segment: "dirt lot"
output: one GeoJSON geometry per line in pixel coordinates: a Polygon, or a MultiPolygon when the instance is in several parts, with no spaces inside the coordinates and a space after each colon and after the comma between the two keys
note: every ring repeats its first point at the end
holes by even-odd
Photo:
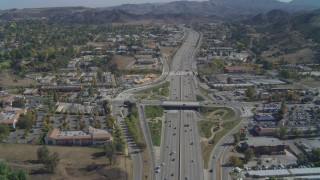
{"type": "Polygon", "coordinates": [[[132,57],[123,56],[119,55],[117,55],[111,60],[118,65],[118,69],[126,69],[130,66],[131,66],[135,63],[135,59],[132,57]]]}
{"type": "Polygon", "coordinates": [[[10,75],[7,73],[1,73],[0,76],[0,86],[4,86],[8,87],[13,86],[20,86],[18,87],[25,86],[29,86],[33,81],[32,79],[26,78],[23,79],[19,78],[15,78],[14,76],[10,75]]]}
{"type": "Polygon", "coordinates": [[[3,159],[14,167],[29,169],[30,179],[37,180],[50,179],[55,180],[59,179],[63,180],[68,179],[84,179],[82,180],[93,179],[122,180],[131,179],[132,173],[131,160],[122,156],[118,156],[116,165],[109,165],[109,162],[105,156],[101,149],[85,147],[72,147],[48,146],[50,153],[59,152],[60,162],[56,170],[55,174],[48,174],[42,170],[43,165],[38,163],[36,153],[38,145],[14,144],[8,144],[0,143],[0,159],[3,159]],[[128,174],[126,171],[128,168],[128,174]]]}
{"type": "Polygon", "coordinates": [[[165,55],[163,56],[166,56],[172,58],[172,56],[176,51],[178,48],[174,47],[161,47],[161,53],[165,55]]]}
{"type": "Polygon", "coordinates": [[[314,59],[314,53],[311,49],[307,48],[303,48],[305,49],[298,50],[297,52],[283,55],[276,57],[271,57],[271,55],[275,52],[273,51],[268,51],[264,52],[263,56],[268,60],[277,62],[278,61],[282,60],[282,59],[291,63],[312,63],[314,59]]]}
{"type": "Polygon", "coordinates": [[[104,47],[108,47],[108,46],[113,44],[109,42],[88,42],[87,45],[90,45],[95,47],[99,47],[103,48],[104,47]]]}
{"type": "Polygon", "coordinates": [[[318,80],[311,78],[305,78],[301,83],[311,87],[314,88],[319,88],[320,86],[320,82],[318,80]]]}

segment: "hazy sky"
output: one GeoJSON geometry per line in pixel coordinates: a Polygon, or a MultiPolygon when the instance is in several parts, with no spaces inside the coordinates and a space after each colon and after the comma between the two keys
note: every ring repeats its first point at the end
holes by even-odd
{"type": "MultiPolygon", "coordinates": [[[[149,3],[160,2],[165,2],[174,1],[172,0],[0,0],[0,9],[20,8],[24,8],[45,7],[53,7],[72,6],[76,6],[97,7],[104,7],[118,5],[128,3],[134,4],[151,2],[149,3]]],[[[281,1],[285,1],[287,2],[291,0],[279,0],[281,1]]],[[[197,0],[200,1],[202,0],[197,0]]]]}

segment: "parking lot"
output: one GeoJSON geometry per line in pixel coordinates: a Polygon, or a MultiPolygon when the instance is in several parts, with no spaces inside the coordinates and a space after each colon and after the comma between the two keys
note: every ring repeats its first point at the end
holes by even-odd
{"type": "MultiPolygon", "coordinates": [[[[93,117],[89,115],[83,115],[82,117],[78,115],[53,114],[49,116],[49,124],[50,124],[52,128],[58,128],[62,126],[63,122],[65,122],[64,118],[65,119],[67,120],[67,126],[69,130],[77,130],[79,127],[79,118],[81,117],[82,122],[84,127],[89,125],[94,126],[98,123],[101,125],[101,129],[107,129],[106,122],[106,117],[104,116],[99,116],[93,117]]],[[[40,135],[44,135],[44,131],[43,131],[45,127],[42,121],[45,116],[48,116],[42,111],[38,111],[36,118],[36,121],[33,128],[27,131],[23,129],[19,129],[14,131],[9,134],[8,138],[3,140],[5,142],[28,143],[35,143],[39,142],[40,135]]]]}
{"type": "Polygon", "coordinates": [[[258,170],[277,169],[285,169],[299,167],[296,163],[297,162],[297,158],[294,155],[287,151],[286,154],[287,155],[274,155],[272,156],[264,155],[259,158],[254,158],[254,160],[249,162],[246,164],[244,169],[247,170],[258,170]],[[262,162],[260,163],[262,164],[258,164],[258,161],[262,162]]]}
{"type": "MultiPolygon", "coordinates": [[[[61,126],[65,120],[66,119],[68,126],[70,129],[71,130],[76,130],[77,126],[79,122],[80,116],[82,121],[87,127],[89,125],[94,126],[95,123],[101,123],[102,127],[103,128],[104,128],[106,117],[104,116],[91,117],[90,115],[85,115],[81,117],[80,115],[70,115],[58,114],[54,114],[49,117],[50,123],[54,128],[57,128],[61,126]]],[[[42,122],[45,115],[41,110],[37,115],[35,127],[38,128],[43,128],[44,126],[42,122]]]]}

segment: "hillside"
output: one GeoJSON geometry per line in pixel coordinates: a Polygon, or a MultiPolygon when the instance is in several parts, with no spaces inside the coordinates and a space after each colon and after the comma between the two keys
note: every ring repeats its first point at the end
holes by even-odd
{"type": "Polygon", "coordinates": [[[262,12],[267,12],[274,9],[280,9],[290,11],[311,10],[316,8],[320,8],[319,0],[296,0],[292,2],[288,3],[281,2],[276,0],[211,0],[209,1],[178,1],[167,3],[149,4],[151,3],[143,4],[126,4],[118,6],[107,8],[108,9],[113,9],[122,10],[132,14],[146,14],[150,13],[155,14],[163,14],[188,13],[200,15],[214,15],[222,17],[234,17],[240,15],[253,15],[258,14],[262,12]]]}
{"type": "Polygon", "coordinates": [[[267,13],[262,13],[255,16],[246,21],[245,24],[249,25],[255,29],[255,36],[260,38],[254,39],[256,53],[267,60],[276,61],[281,61],[293,63],[309,63],[320,62],[320,45],[319,47],[320,39],[320,10],[313,11],[309,12],[290,14],[284,11],[278,10],[274,10],[267,13]]]}
{"type": "MultiPolygon", "coordinates": [[[[299,10],[309,10],[318,7],[320,8],[320,4],[313,0],[295,0],[290,3],[285,3],[274,0],[211,0],[209,1],[178,1],[167,3],[128,4],[113,7],[103,8],[70,7],[54,8],[15,9],[0,11],[0,19],[4,20],[23,19],[45,18],[54,22],[71,23],[122,23],[135,22],[139,23],[143,22],[166,23],[184,23],[194,21],[210,21],[215,20],[218,18],[235,18],[267,12],[274,9],[279,9],[293,12],[299,10]]],[[[260,20],[267,18],[261,14],[260,20]]]]}
{"type": "Polygon", "coordinates": [[[94,24],[107,23],[145,23],[187,23],[193,20],[201,21],[205,21],[207,19],[195,15],[186,13],[172,14],[132,14],[127,12],[127,11],[115,9],[110,10],[104,9],[99,9],[80,7],[66,7],[62,8],[52,8],[30,9],[13,9],[9,11],[5,11],[0,14],[0,19],[5,20],[33,19],[41,19],[45,18],[52,22],[57,23],[90,23],[94,24]]]}

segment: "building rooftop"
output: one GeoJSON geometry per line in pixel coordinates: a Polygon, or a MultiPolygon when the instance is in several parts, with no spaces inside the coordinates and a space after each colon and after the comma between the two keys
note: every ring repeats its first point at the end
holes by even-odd
{"type": "Polygon", "coordinates": [[[274,121],[275,119],[273,116],[269,115],[255,115],[253,116],[254,120],[259,121],[274,121]]]}
{"type": "MultiPolygon", "coordinates": [[[[253,171],[249,171],[247,172],[248,176],[255,177],[261,177],[278,176],[293,176],[314,175],[319,175],[320,173],[320,168],[318,167],[316,168],[304,168],[286,169],[268,170],[253,171]]],[[[307,176],[303,177],[300,178],[306,178],[307,176]]],[[[317,177],[319,176],[315,176],[317,177]]],[[[317,179],[319,178],[315,178],[317,179]]]]}
{"type": "Polygon", "coordinates": [[[294,175],[319,175],[320,173],[320,167],[316,167],[318,168],[306,168],[292,169],[287,170],[289,171],[294,175]]]}
{"type": "Polygon", "coordinates": [[[253,138],[249,138],[249,139],[245,141],[249,146],[272,146],[283,145],[283,144],[280,140],[276,138],[260,137],[255,137],[253,138]]]}
{"type": "Polygon", "coordinates": [[[77,139],[86,138],[91,138],[91,137],[95,138],[106,137],[110,137],[112,136],[108,131],[100,129],[96,129],[91,126],[88,126],[88,127],[81,131],[77,130],[74,130],[62,131],[56,128],[53,129],[48,132],[47,137],[49,137],[53,139],[68,139],[73,138],[77,139]]]}
{"type": "Polygon", "coordinates": [[[251,176],[265,177],[272,176],[288,176],[291,174],[287,171],[289,170],[283,169],[279,169],[277,170],[268,170],[252,171],[248,171],[248,175],[251,176]]]}

